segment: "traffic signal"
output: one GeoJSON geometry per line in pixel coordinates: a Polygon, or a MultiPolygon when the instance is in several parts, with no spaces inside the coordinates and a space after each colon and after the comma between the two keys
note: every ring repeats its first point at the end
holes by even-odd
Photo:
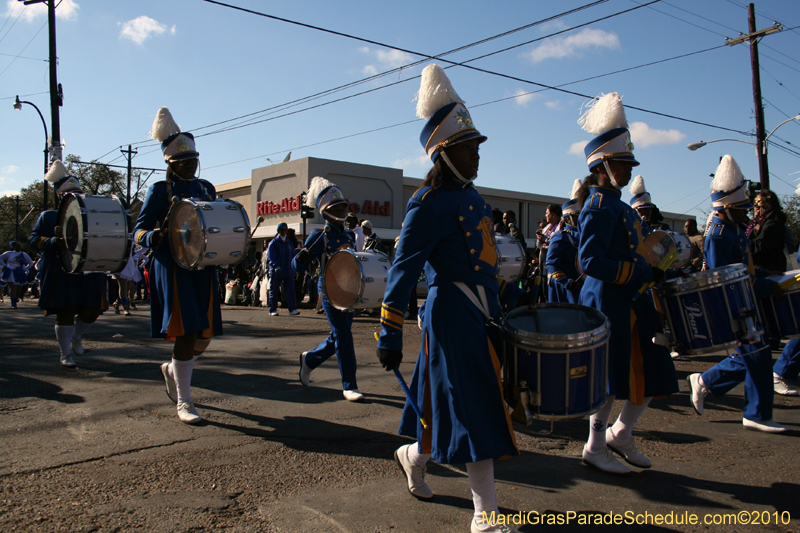
{"type": "Polygon", "coordinates": [[[307,192],[303,192],[301,195],[301,207],[300,205],[301,213],[301,219],[309,219],[314,218],[315,214],[313,208],[306,205],[306,200],[307,192]]]}

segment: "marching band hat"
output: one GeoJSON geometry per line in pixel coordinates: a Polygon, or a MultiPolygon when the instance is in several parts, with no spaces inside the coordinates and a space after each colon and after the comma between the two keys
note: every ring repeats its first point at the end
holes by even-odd
{"type": "Polygon", "coordinates": [[[349,205],[349,203],[344,197],[340,189],[334,184],[323,177],[317,176],[312,179],[306,198],[306,206],[315,208],[321,213],[334,205],[343,203],[349,205]]]}
{"type": "Polygon", "coordinates": [[[631,207],[639,209],[637,208],[653,207],[650,194],[646,191],[643,179],[641,175],[637,175],[634,179],[629,190],[634,195],[630,201],[631,207]]]}
{"type": "Polygon", "coordinates": [[[161,107],[158,112],[150,131],[150,138],[160,142],[165,161],[168,162],[185,159],[198,158],[199,154],[196,150],[194,136],[188,132],[182,132],[180,127],[175,121],[167,107],[161,107]]]}
{"type": "Polygon", "coordinates": [[[437,63],[426,66],[422,73],[420,89],[417,95],[417,104],[416,113],[418,117],[427,120],[420,136],[420,141],[426,153],[435,162],[440,152],[452,145],[472,139],[478,139],[481,144],[488,139],[476,129],[468,110],[441,67],[437,63]]]}
{"type": "Polygon", "coordinates": [[[573,184],[572,193],[571,191],[570,199],[562,205],[562,216],[566,216],[571,214],[575,214],[579,213],[582,207],[579,203],[578,197],[581,186],[582,183],[580,179],[576,179],[573,184]]]}
{"type": "Polygon", "coordinates": [[[730,208],[737,208],[748,209],[753,207],[750,197],[749,181],[744,179],[743,175],[738,165],[731,155],[725,155],[720,162],[715,172],[711,185],[711,195],[713,210],[718,211],[730,208]]]}
{"type": "Polygon", "coordinates": [[[585,154],[588,166],[590,170],[605,161],[617,160],[630,162],[634,167],[639,165],[633,154],[634,145],[631,140],[621,96],[616,91],[608,94],[602,95],[588,104],[589,109],[581,116],[578,122],[584,130],[596,137],[585,146],[585,154]]]}
{"type": "Polygon", "coordinates": [[[51,182],[57,194],[64,194],[70,192],[81,192],[81,186],[77,177],[71,176],[68,170],[61,160],[55,160],[48,171],[45,175],[45,180],[51,182]]]}

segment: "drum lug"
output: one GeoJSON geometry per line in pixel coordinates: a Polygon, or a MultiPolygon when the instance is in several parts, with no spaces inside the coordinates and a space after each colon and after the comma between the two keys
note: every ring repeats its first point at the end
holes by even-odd
{"type": "Polygon", "coordinates": [[[215,234],[220,233],[220,229],[216,227],[209,227],[207,231],[212,234],[215,234]]]}
{"type": "Polygon", "coordinates": [[[212,206],[209,204],[203,204],[199,206],[199,207],[204,210],[213,210],[213,206],[212,206]]]}
{"type": "Polygon", "coordinates": [[[501,257],[501,262],[508,262],[509,260],[509,258],[505,257],[501,257]]]}
{"type": "Polygon", "coordinates": [[[240,209],[240,205],[228,205],[227,204],[226,209],[231,210],[238,210],[240,209]]]}
{"type": "Polygon", "coordinates": [[[374,278],[368,277],[366,277],[364,281],[367,283],[371,283],[374,282],[374,278]]]}
{"type": "Polygon", "coordinates": [[[209,252],[204,255],[208,258],[212,258],[212,259],[216,257],[217,255],[218,254],[213,252],[209,252]]]}
{"type": "Polygon", "coordinates": [[[242,252],[240,251],[234,251],[230,253],[230,256],[234,257],[238,257],[240,256],[242,252]]]}
{"type": "Polygon", "coordinates": [[[241,227],[235,227],[233,228],[233,232],[238,233],[243,233],[246,231],[245,228],[240,226],[241,227]]]}

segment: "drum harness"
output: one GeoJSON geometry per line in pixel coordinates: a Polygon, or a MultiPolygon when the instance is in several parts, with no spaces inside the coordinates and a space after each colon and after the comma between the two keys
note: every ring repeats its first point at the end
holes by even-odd
{"type": "Polygon", "coordinates": [[[452,283],[463,292],[467,297],[484,316],[486,320],[485,325],[488,328],[492,327],[500,329],[500,325],[494,320],[489,311],[488,300],[485,291],[485,287],[481,285],[476,285],[477,295],[463,282],[456,281],[452,283]]]}

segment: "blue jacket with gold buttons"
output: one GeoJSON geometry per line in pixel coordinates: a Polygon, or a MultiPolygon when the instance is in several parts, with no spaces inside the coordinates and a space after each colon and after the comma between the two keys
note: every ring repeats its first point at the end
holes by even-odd
{"type": "Polygon", "coordinates": [[[578,232],[577,227],[566,224],[551,237],[547,251],[546,266],[549,275],[548,290],[548,302],[555,303],[570,303],[574,304],[578,302],[579,290],[570,290],[566,287],[570,281],[578,279],[582,275],[578,272],[576,259],[578,251],[578,232]]]}
{"type": "Polygon", "coordinates": [[[744,264],[752,278],[756,297],[761,298],[770,296],[773,281],[765,278],[770,273],[766,270],[755,268],[750,248],[749,240],[745,230],[726,220],[720,219],[715,211],[712,225],[705,239],[704,250],[708,267],[712,269],[738,263],[744,264]]]}

